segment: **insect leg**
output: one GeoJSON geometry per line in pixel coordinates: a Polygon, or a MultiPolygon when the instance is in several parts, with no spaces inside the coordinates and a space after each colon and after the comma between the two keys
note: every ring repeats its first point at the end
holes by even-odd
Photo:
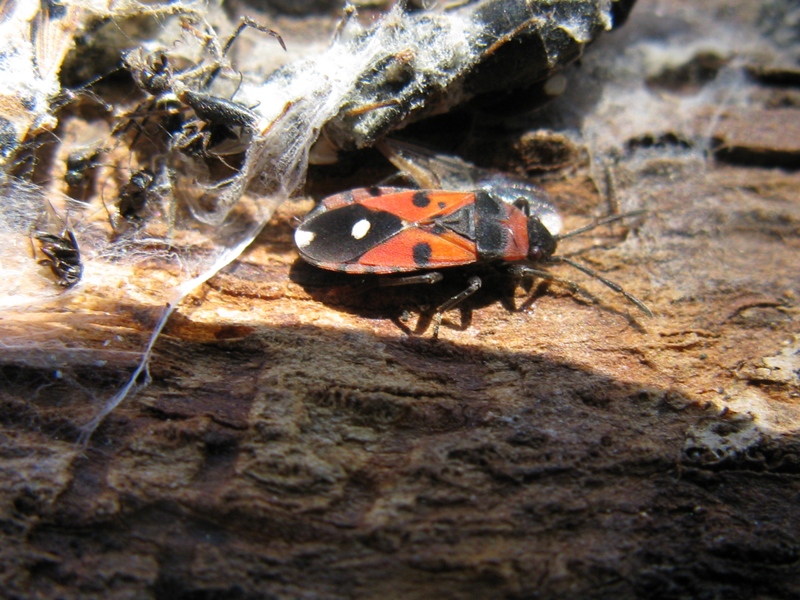
{"type": "Polygon", "coordinates": [[[536,277],[561,284],[568,288],[572,293],[581,295],[593,302],[597,302],[597,298],[578,284],[570,280],[560,278],[545,270],[536,269],[526,265],[512,265],[509,269],[510,274],[514,277],[519,279],[523,279],[536,277]]]}
{"type": "MultiPolygon", "coordinates": [[[[249,27],[276,38],[285,52],[286,46],[284,41],[279,33],[260,24],[250,17],[242,16],[236,29],[228,38],[222,47],[220,56],[216,58],[220,60],[225,57],[233,44],[245,28],[249,27]]],[[[202,89],[209,88],[219,73],[222,67],[218,64],[208,75],[202,85],[202,89]]]]}
{"type": "Polygon", "coordinates": [[[284,41],[279,33],[266,27],[261,25],[251,18],[246,16],[242,16],[239,24],[234,32],[228,39],[224,45],[222,51],[223,56],[226,55],[231,46],[245,28],[250,27],[277,39],[277,40],[285,52],[286,46],[284,41]]]}
{"type": "MultiPolygon", "coordinates": [[[[438,332],[444,312],[455,306],[478,290],[481,286],[481,280],[477,277],[472,277],[468,288],[452,298],[437,308],[433,315],[432,320],[434,324],[433,334],[433,338],[438,337],[438,332]]],[[[423,284],[434,284],[443,280],[443,275],[438,272],[423,273],[425,274],[407,276],[398,278],[383,278],[378,280],[377,285],[380,287],[391,287],[404,285],[423,284]]]]}
{"type": "Polygon", "coordinates": [[[425,284],[432,284],[440,282],[443,278],[442,274],[438,272],[431,272],[419,275],[409,276],[398,278],[385,278],[379,279],[377,283],[379,287],[390,287],[406,285],[425,284]]]}
{"type": "Polygon", "coordinates": [[[438,338],[438,334],[442,319],[445,312],[453,308],[475,293],[481,288],[482,282],[479,276],[474,276],[469,279],[469,286],[464,290],[438,307],[432,317],[433,327],[433,332],[432,336],[434,339],[438,338]]]}

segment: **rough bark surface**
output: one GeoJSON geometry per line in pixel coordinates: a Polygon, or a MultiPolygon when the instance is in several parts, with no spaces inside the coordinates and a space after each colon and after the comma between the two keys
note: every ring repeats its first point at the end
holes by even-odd
{"type": "MultiPolygon", "coordinates": [[[[690,124],[675,128],[682,115],[663,115],[663,126],[633,140],[623,132],[605,178],[583,148],[556,134],[488,135],[469,139],[467,157],[488,166],[539,174],[550,155],[558,167],[543,180],[566,214],[568,230],[606,211],[607,187],[651,212],[633,227],[563,242],[563,248],[644,300],[656,316],[645,319],[612,290],[561,267],[553,271],[584,284],[599,300],[592,304],[557,284],[515,290],[498,276],[460,311],[448,312],[438,340],[414,334],[420,309],[440,302],[462,286],[459,278],[431,288],[374,290],[298,265],[292,243],[293,222],[313,205],[309,199],[285,204],[248,254],[200,289],[170,321],[150,365],[151,384],[111,414],[84,449],[74,445],[79,429],[97,411],[68,380],[45,387],[36,369],[5,365],[0,393],[0,584],[8,597],[67,598],[432,598],[795,598],[800,596],[800,337],[798,331],[800,284],[800,108],[795,34],[784,46],[786,61],[749,61],[757,94],[745,104],[704,104],[702,90],[720,67],[707,53],[734,59],[700,36],[683,43],[692,50],[649,80],[650,88],[699,99],[690,124]],[[715,159],[686,141],[687,133],[709,132],[715,159]]],[[[598,43],[597,52],[624,52],[627,42],[697,17],[757,35],[765,17],[749,3],[642,2],[618,37],[598,43]]],[[[345,175],[329,169],[312,172],[310,191],[371,184],[355,169],[345,175]]],[[[109,327],[136,330],[136,307],[109,316],[109,327]]],[[[89,365],[82,376],[119,386],[115,370],[89,365]]]]}

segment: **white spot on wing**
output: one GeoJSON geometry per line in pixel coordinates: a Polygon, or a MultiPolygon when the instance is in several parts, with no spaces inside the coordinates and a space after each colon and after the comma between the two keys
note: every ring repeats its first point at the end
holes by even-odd
{"type": "Polygon", "coordinates": [[[314,232],[303,229],[298,228],[295,232],[295,242],[298,248],[304,248],[313,242],[316,235],[314,232]]]}
{"type": "Polygon", "coordinates": [[[362,239],[366,236],[369,231],[371,227],[371,223],[366,219],[361,219],[354,224],[351,230],[352,237],[358,240],[362,239]]]}

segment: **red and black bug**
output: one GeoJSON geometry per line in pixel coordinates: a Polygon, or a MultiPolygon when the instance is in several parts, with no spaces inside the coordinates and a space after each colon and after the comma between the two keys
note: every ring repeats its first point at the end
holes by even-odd
{"type": "MultiPolygon", "coordinates": [[[[559,262],[566,263],[598,280],[624,296],[649,317],[651,312],[643,303],[616,284],[583,265],[568,258],[554,255],[560,240],[629,216],[634,213],[611,216],[566,234],[552,234],[531,208],[537,205],[520,196],[512,205],[488,190],[462,191],[457,192],[376,187],[357,189],[326,198],[308,215],[295,232],[295,241],[302,259],[317,267],[354,274],[373,274],[382,275],[428,271],[424,274],[387,280],[383,285],[399,285],[409,283],[435,283],[444,278],[436,269],[482,264],[509,264],[511,274],[519,278],[539,277],[562,281],[537,266],[559,262]]],[[[433,316],[435,337],[443,314],[480,289],[481,279],[475,276],[470,278],[469,287],[437,308],[433,316]]]]}

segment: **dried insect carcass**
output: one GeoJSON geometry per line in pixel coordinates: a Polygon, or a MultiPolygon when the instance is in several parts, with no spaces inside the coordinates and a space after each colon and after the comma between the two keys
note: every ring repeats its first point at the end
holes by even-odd
{"type": "MultiPolygon", "coordinates": [[[[214,95],[204,90],[212,69],[217,69],[215,65],[198,66],[184,71],[175,71],[166,52],[147,53],[140,48],[127,54],[124,59],[126,67],[132,74],[137,85],[146,93],[152,96],[150,108],[143,111],[145,117],[161,114],[174,115],[181,114],[179,127],[166,129],[168,134],[176,134],[180,142],[172,142],[171,146],[184,148],[189,145],[184,138],[194,137],[194,131],[187,130],[204,126],[224,126],[230,129],[237,127],[245,128],[252,125],[259,118],[247,108],[231,100],[214,95]]],[[[207,140],[204,149],[208,151],[212,141],[207,140]]]]}
{"type": "Polygon", "coordinates": [[[155,179],[154,173],[149,169],[143,169],[133,172],[126,184],[121,188],[119,198],[117,205],[120,216],[129,223],[136,225],[140,225],[145,217],[145,212],[148,204],[152,199],[154,193],[152,189],[155,179]]]}
{"type": "MultiPolygon", "coordinates": [[[[212,187],[240,166],[234,157],[245,152],[255,131],[260,127],[260,116],[244,105],[212,92],[211,87],[222,72],[228,77],[227,53],[232,44],[245,28],[251,27],[274,37],[285,50],[284,42],[278,33],[243,17],[233,34],[223,44],[219,41],[212,27],[203,21],[184,21],[183,28],[191,34],[187,38],[201,42],[208,59],[186,64],[175,58],[165,48],[150,52],[140,48],[125,54],[124,63],[138,87],[150,97],[143,107],[138,107],[134,114],[144,114],[144,119],[169,117],[174,119],[169,126],[162,128],[168,135],[165,141],[167,159],[164,164],[173,178],[178,180],[185,175],[195,183],[192,187],[212,187]]],[[[207,215],[206,210],[192,201],[194,195],[185,193],[187,187],[177,183],[172,190],[178,199],[187,199],[187,205],[199,221],[217,225],[222,219],[207,215]]]]}
{"type": "Polygon", "coordinates": [[[103,150],[99,147],[89,147],[75,150],[68,155],[66,161],[66,171],[64,177],[68,192],[71,197],[80,200],[84,200],[88,195],[94,171],[100,166],[99,157],[103,150]]]}
{"type": "Polygon", "coordinates": [[[79,282],[83,273],[83,267],[79,247],[73,231],[68,228],[57,234],[38,232],[33,235],[39,243],[41,252],[47,257],[38,261],[40,264],[49,266],[56,279],[56,283],[65,288],[70,288],[79,282]]]}

